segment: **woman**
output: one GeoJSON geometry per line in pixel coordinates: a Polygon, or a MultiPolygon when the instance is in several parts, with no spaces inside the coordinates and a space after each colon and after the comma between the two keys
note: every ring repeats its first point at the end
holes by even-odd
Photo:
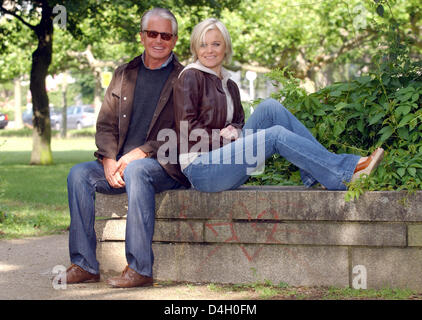
{"type": "Polygon", "coordinates": [[[195,189],[206,192],[217,192],[237,188],[247,180],[252,171],[263,166],[267,158],[277,153],[300,168],[301,178],[307,188],[318,182],[329,190],[345,190],[347,182],[353,181],[363,174],[369,174],[377,167],[383,156],[383,149],[379,148],[367,158],[351,154],[334,154],[325,149],[298,120],[278,102],[272,99],[268,99],[259,104],[244,126],[244,111],[241,105],[239,91],[235,83],[229,79],[229,74],[223,67],[223,63],[231,62],[232,50],[230,36],[225,26],[219,20],[211,18],[200,23],[195,27],[191,36],[191,51],[195,62],[185,67],[175,84],[174,95],[175,118],[179,137],[179,158],[182,170],[195,189]]]}

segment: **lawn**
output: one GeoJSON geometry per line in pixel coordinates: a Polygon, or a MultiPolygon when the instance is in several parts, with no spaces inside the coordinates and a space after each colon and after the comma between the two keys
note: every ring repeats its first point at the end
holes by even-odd
{"type": "Polygon", "coordinates": [[[53,138],[52,145],[54,164],[49,166],[31,166],[29,163],[32,146],[32,139],[27,137],[0,137],[0,239],[6,239],[45,235],[63,232],[68,228],[70,220],[68,211],[66,182],[67,174],[73,165],[80,162],[94,160],[93,153],[95,149],[94,138],[77,138],[65,139],[53,138]]]}

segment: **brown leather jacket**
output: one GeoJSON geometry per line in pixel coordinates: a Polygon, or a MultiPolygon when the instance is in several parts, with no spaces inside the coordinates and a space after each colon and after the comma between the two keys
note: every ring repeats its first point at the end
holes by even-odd
{"type": "MultiPolygon", "coordinates": [[[[176,81],[173,92],[176,124],[176,130],[179,135],[179,145],[180,147],[180,141],[188,141],[188,152],[198,141],[189,141],[185,134],[184,130],[180,130],[180,121],[188,121],[188,135],[195,129],[202,129],[207,132],[209,139],[209,149],[210,151],[217,146],[221,147],[223,144],[223,139],[218,136],[213,137],[219,141],[213,141],[212,129],[222,129],[226,127],[227,109],[227,100],[223,89],[221,80],[215,75],[201,71],[197,69],[189,69],[184,71],[180,78],[176,81]]],[[[227,86],[233,101],[233,117],[232,121],[229,125],[241,129],[244,124],[244,112],[241,103],[239,90],[235,82],[229,79],[227,83],[227,86]]],[[[196,140],[191,134],[191,139],[196,140]]]]}
{"type": "MultiPolygon", "coordinates": [[[[102,106],[97,119],[95,141],[98,149],[94,155],[101,160],[104,157],[115,159],[123,147],[129,127],[131,117],[135,86],[139,67],[142,62],[141,56],[138,56],[128,63],[117,68],[107,89],[102,106]]],[[[166,82],[162,90],[160,98],[147,133],[146,142],[139,148],[152,158],[157,158],[157,151],[164,141],[157,141],[158,132],[162,129],[166,128],[175,129],[172,88],[177,78],[183,67],[174,55],[173,62],[175,67],[166,82]]],[[[161,164],[168,174],[185,186],[190,186],[190,184],[180,170],[180,164],[161,164]]]]}

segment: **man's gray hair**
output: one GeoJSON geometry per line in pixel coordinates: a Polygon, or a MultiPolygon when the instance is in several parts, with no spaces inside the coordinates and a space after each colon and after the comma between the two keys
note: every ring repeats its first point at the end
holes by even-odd
{"type": "Polygon", "coordinates": [[[173,13],[169,10],[164,8],[154,8],[144,13],[141,19],[141,31],[147,29],[149,18],[152,16],[158,16],[171,21],[172,27],[172,31],[174,35],[178,35],[178,25],[177,20],[173,13]]]}

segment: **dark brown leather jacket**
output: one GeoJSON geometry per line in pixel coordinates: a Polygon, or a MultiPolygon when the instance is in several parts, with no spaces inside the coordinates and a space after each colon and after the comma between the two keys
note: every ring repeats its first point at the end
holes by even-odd
{"type": "MultiPolygon", "coordinates": [[[[131,117],[135,86],[139,67],[142,62],[141,56],[138,56],[128,63],[117,68],[107,89],[102,106],[97,119],[95,140],[98,149],[94,155],[101,160],[104,157],[115,159],[121,150],[125,141],[129,126],[131,117]]],[[[175,129],[172,89],[177,77],[183,68],[175,56],[173,57],[174,68],[163,88],[155,111],[147,133],[146,142],[139,148],[152,158],[157,158],[157,151],[164,141],[157,141],[157,136],[159,131],[166,128],[175,129]]],[[[166,164],[160,163],[169,175],[187,187],[191,185],[180,170],[180,165],[168,163],[166,164]]]]}
{"type": "MultiPolygon", "coordinates": [[[[218,136],[212,135],[212,129],[222,129],[226,127],[227,109],[227,101],[225,93],[222,86],[222,82],[217,76],[195,69],[189,69],[184,71],[180,77],[176,82],[173,90],[176,127],[179,138],[179,153],[183,152],[180,148],[180,141],[188,141],[188,151],[189,152],[191,148],[198,141],[189,141],[188,138],[190,135],[191,140],[196,140],[195,136],[190,134],[193,129],[202,129],[207,132],[209,139],[209,150],[212,150],[223,145],[223,140],[218,136]],[[187,121],[188,125],[188,131],[180,130],[180,121],[187,121]]],[[[229,79],[227,85],[229,91],[232,97],[234,110],[232,122],[228,125],[241,129],[244,124],[244,112],[241,103],[239,90],[235,82],[229,79]]]]}

